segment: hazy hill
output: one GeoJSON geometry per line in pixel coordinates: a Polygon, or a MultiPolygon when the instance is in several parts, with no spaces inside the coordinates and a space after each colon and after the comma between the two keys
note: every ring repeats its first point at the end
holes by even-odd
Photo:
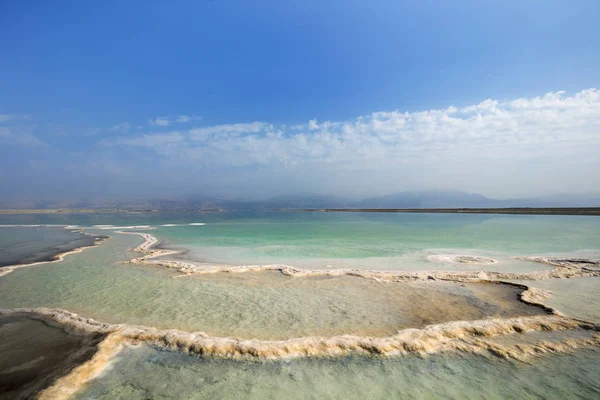
{"type": "Polygon", "coordinates": [[[362,208],[445,208],[468,207],[493,207],[494,200],[489,199],[479,194],[473,194],[455,190],[449,191],[428,191],[406,192],[397,193],[379,197],[371,198],[355,203],[353,207],[362,208]]]}
{"type": "Polygon", "coordinates": [[[0,208],[5,209],[139,209],[166,210],[249,210],[294,209],[351,208],[490,208],[517,207],[600,207],[600,195],[576,195],[568,194],[516,199],[492,199],[476,193],[470,193],[457,190],[427,190],[425,191],[407,191],[356,201],[350,201],[341,197],[312,194],[298,194],[279,196],[260,201],[219,199],[218,197],[202,196],[183,198],[159,198],[140,200],[97,201],[89,200],[29,202],[0,202],[0,208]]]}
{"type": "Polygon", "coordinates": [[[448,191],[434,191],[402,192],[368,199],[355,203],[352,207],[361,208],[487,208],[518,207],[587,207],[600,206],[600,196],[584,195],[558,195],[533,198],[501,199],[491,199],[479,194],[469,193],[457,190],[448,191]]]}

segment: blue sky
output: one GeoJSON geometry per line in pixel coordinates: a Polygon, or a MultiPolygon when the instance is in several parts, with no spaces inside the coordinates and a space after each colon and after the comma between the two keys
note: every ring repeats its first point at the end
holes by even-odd
{"type": "Polygon", "coordinates": [[[581,92],[600,87],[600,1],[351,1],[211,1],[2,2],[0,6],[0,182],[14,197],[33,198],[70,193],[74,196],[148,196],[168,192],[257,197],[290,192],[336,192],[357,196],[448,185],[501,197],[568,191],[593,192],[593,170],[600,166],[591,153],[598,150],[597,92],[581,92]],[[426,128],[416,116],[429,110],[468,109],[488,99],[499,103],[485,129],[474,123],[458,127],[446,118],[476,118],[479,111],[449,113],[426,128]],[[546,96],[545,115],[519,114],[510,102],[522,99],[529,101],[564,90],[562,106],[546,96]],[[384,112],[410,113],[413,124],[384,126],[385,140],[376,113],[384,112]],[[503,154],[522,154],[527,145],[547,149],[540,154],[530,151],[509,161],[488,149],[490,143],[504,143],[503,154]],[[476,147],[471,155],[439,156],[450,145],[476,147]],[[495,186],[473,173],[475,167],[498,179],[495,186]],[[556,175],[573,177],[571,186],[559,187],[556,175]],[[568,161],[557,171],[551,157],[563,157],[568,161]],[[562,114],[549,124],[548,114],[562,114]],[[352,141],[344,124],[354,128],[352,141]],[[583,165],[572,163],[570,156],[583,160],[583,165]],[[360,118],[369,119],[370,126],[362,126],[360,118]],[[506,117],[498,127],[498,112],[506,117]],[[485,130],[479,140],[470,140],[485,130]],[[357,176],[369,182],[356,182],[357,176]]]}

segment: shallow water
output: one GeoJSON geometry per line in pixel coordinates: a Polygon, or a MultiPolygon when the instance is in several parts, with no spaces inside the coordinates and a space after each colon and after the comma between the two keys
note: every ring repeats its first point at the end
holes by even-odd
{"type": "Polygon", "coordinates": [[[338,214],[324,213],[288,213],[270,215],[265,218],[248,218],[237,220],[208,222],[204,227],[184,225],[170,227],[158,226],[155,234],[177,247],[189,250],[185,257],[203,261],[238,265],[282,263],[311,269],[360,268],[383,270],[491,270],[511,272],[527,272],[549,268],[543,265],[511,259],[511,256],[521,255],[569,253],[586,249],[600,258],[600,222],[593,217],[501,216],[438,214],[406,214],[376,215],[365,213],[338,214]],[[458,265],[430,262],[426,256],[445,253],[487,256],[499,260],[497,265],[458,265]]]}
{"type": "Polygon", "coordinates": [[[435,355],[426,357],[374,358],[361,357],[252,362],[198,358],[181,353],[158,350],[145,346],[125,350],[101,377],[87,385],[76,395],[75,399],[112,399],[116,398],[139,399],[154,398],[177,399],[213,399],[217,398],[248,399],[424,399],[434,398],[455,399],[564,399],[569,398],[596,399],[600,393],[600,350],[583,350],[568,354],[539,356],[530,364],[472,355],[435,355]]]}
{"type": "Polygon", "coordinates": [[[51,384],[56,379],[64,375],[73,368],[89,358],[94,353],[96,345],[102,337],[98,335],[71,335],[56,327],[51,327],[40,321],[18,316],[0,316],[0,399],[25,399],[51,384]]]}
{"type": "Polygon", "coordinates": [[[5,308],[46,306],[66,309],[103,322],[136,324],[161,328],[174,328],[187,331],[202,331],[210,335],[246,338],[277,339],[305,336],[350,334],[383,336],[392,334],[401,329],[448,321],[539,314],[541,309],[525,305],[517,300],[519,290],[504,285],[484,284],[463,285],[449,282],[381,283],[373,280],[350,276],[328,277],[292,278],[276,272],[266,272],[235,274],[225,273],[177,278],[175,272],[163,268],[114,263],[131,255],[127,249],[142,240],[135,236],[115,234],[113,239],[85,252],[67,256],[63,263],[29,267],[14,271],[0,280],[0,303],[5,308]]]}
{"type": "Polygon", "coordinates": [[[600,278],[596,277],[589,278],[555,279],[531,282],[523,281],[519,282],[533,286],[533,287],[550,291],[551,295],[544,303],[572,317],[583,319],[589,321],[600,322],[600,278]]]}

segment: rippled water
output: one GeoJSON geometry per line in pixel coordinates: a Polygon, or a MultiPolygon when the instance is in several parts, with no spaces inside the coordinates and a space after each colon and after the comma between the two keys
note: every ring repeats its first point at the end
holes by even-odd
{"type": "Polygon", "coordinates": [[[447,399],[565,399],[572,398],[595,399],[600,392],[600,350],[587,350],[568,354],[540,356],[530,364],[502,360],[498,358],[459,354],[383,359],[362,357],[330,359],[302,359],[274,362],[252,362],[206,359],[175,352],[161,351],[144,346],[124,351],[106,373],[76,394],[75,399],[144,399],[148,398],[185,399],[416,399],[442,398],[447,399]]]}

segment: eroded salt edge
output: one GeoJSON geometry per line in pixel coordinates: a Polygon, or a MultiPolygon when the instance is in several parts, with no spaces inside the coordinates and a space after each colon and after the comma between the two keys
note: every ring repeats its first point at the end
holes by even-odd
{"type": "MultiPolygon", "coordinates": [[[[41,308],[20,308],[0,310],[0,315],[21,315],[43,320],[72,334],[78,332],[107,334],[106,338],[98,345],[98,350],[91,359],[75,368],[40,394],[39,399],[66,399],[82,387],[85,383],[98,376],[124,346],[142,343],[211,357],[274,359],[319,356],[339,356],[354,354],[386,356],[421,355],[452,351],[468,352],[477,354],[487,351],[499,357],[522,360],[540,353],[567,351],[585,346],[600,346],[600,325],[564,316],[559,314],[503,319],[490,319],[470,321],[459,321],[427,326],[421,329],[405,329],[392,336],[384,337],[363,337],[352,335],[341,335],[330,337],[315,336],[283,340],[242,340],[231,338],[211,337],[202,332],[187,332],[176,330],[160,330],[155,328],[122,324],[111,324],[101,323],[65,310],[41,308]],[[489,340],[495,336],[511,334],[522,334],[533,331],[560,331],[581,329],[594,332],[591,337],[575,339],[569,338],[561,342],[543,342],[535,344],[502,345],[489,340]]],[[[538,300],[534,292],[532,301],[538,300]]],[[[527,295],[522,299],[527,302],[527,295]]]]}
{"type": "Polygon", "coordinates": [[[425,271],[382,271],[355,269],[314,270],[302,269],[284,264],[250,265],[229,266],[225,265],[199,265],[191,262],[156,258],[179,254],[181,251],[154,248],[161,242],[158,238],[148,233],[138,232],[116,231],[121,234],[139,235],[144,239],[143,243],[134,248],[134,251],[145,255],[126,261],[130,263],[154,265],[175,269],[185,276],[191,275],[229,272],[278,271],[286,275],[298,277],[319,276],[333,276],[348,275],[374,279],[382,281],[405,281],[438,279],[459,282],[481,282],[505,280],[528,280],[555,279],[581,277],[600,277],[600,270],[593,270],[570,263],[556,263],[554,258],[540,257],[512,257],[518,259],[543,263],[553,266],[552,270],[548,270],[520,273],[485,271],[441,271],[437,270],[425,271]]]}

